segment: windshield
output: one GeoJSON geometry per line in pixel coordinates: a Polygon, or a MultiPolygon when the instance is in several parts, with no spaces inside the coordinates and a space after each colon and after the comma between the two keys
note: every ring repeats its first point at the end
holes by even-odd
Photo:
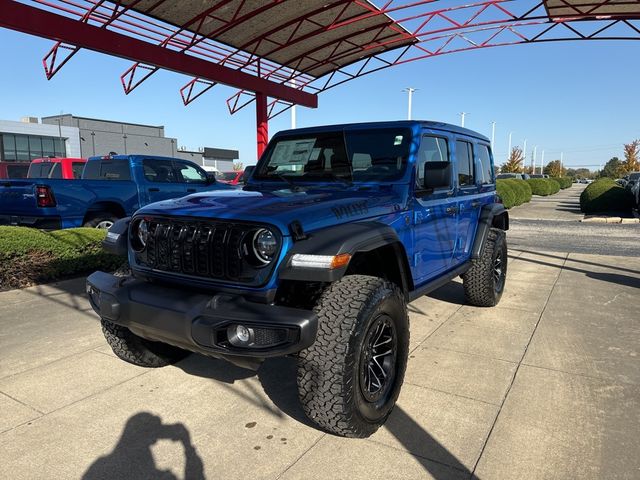
{"type": "Polygon", "coordinates": [[[284,179],[290,181],[328,181],[373,182],[397,180],[404,174],[410,149],[412,135],[410,130],[397,128],[360,131],[332,132],[283,137],[271,143],[266,155],[253,178],[260,179],[284,179]]]}

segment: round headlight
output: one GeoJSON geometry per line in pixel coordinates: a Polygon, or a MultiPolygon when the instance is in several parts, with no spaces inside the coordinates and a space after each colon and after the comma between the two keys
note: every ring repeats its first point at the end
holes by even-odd
{"type": "Polygon", "coordinates": [[[149,236],[149,223],[143,219],[136,222],[132,225],[131,240],[132,246],[134,250],[139,252],[143,251],[146,247],[149,236]]]}
{"type": "Polygon", "coordinates": [[[253,250],[255,255],[258,260],[265,264],[271,263],[278,249],[278,242],[276,236],[269,229],[260,229],[253,235],[253,250]]]}

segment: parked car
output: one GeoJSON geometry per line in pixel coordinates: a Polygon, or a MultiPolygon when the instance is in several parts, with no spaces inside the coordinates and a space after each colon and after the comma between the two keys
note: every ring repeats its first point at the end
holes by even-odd
{"type": "Polygon", "coordinates": [[[231,185],[238,185],[243,175],[243,170],[238,171],[224,172],[216,172],[216,178],[219,182],[231,185]]]}
{"type": "Polygon", "coordinates": [[[523,174],[519,173],[501,173],[496,176],[496,179],[524,179],[524,178],[523,174]]]}
{"type": "Polygon", "coordinates": [[[26,178],[27,173],[29,168],[29,163],[23,162],[0,162],[0,179],[13,179],[26,178]]]}
{"type": "Polygon", "coordinates": [[[116,220],[130,215],[142,206],[154,202],[212,189],[231,189],[231,187],[210,180],[202,169],[190,161],[164,157],[137,155],[116,155],[88,158],[81,179],[73,181],[58,179],[35,179],[13,180],[0,183],[0,224],[21,225],[47,229],[69,228],[81,226],[103,228],[109,228],[116,220]]]}
{"type": "Polygon", "coordinates": [[[546,177],[542,174],[530,174],[530,178],[544,178],[546,177]]]}
{"type": "Polygon", "coordinates": [[[334,435],[368,437],[386,421],[398,397],[407,364],[409,337],[407,303],[461,275],[467,303],[487,307],[498,304],[506,281],[508,212],[497,200],[489,138],[454,125],[432,122],[403,121],[296,129],[276,134],[242,190],[201,193],[144,207],[129,219],[120,220],[110,230],[105,244],[110,251],[127,255],[135,278],[119,278],[104,272],[93,273],[86,282],[91,305],[101,319],[104,335],[117,357],[144,367],[160,367],[183,358],[190,350],[255,368],[266,357],[293,355],[297,356],[297,384],[302,407],[311,420],[334,435]]]}
{"type": "Polygon", "coordinates": [[[640,179],[640,172],[632,172],[625,176],[625,178],[627,181],[625,187],[631,191],[634,187],[634,186],[640,179]]]}
{"type": "Polygon", "coordinates": [[[27,178],[71,179],[80,179],[86,162],[85,158],[60,158],[54,157],[52,158],[44,158],[34,159],[31,163],[28,171],[27,178]]]}

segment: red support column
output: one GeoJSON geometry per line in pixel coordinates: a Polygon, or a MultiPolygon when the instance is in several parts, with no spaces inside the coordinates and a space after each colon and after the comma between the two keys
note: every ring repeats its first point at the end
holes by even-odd
{"type": "Polygon", "coordinates": [[[268,140],[268,120],[267,97],[264,93],[256,92],[256,114],[257,136],[257,158],[259,159],[267,146],[268,140]]]}

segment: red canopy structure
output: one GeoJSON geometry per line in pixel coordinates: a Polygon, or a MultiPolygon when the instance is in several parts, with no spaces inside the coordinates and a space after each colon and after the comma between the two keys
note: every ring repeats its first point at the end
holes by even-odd
{"type": "Polygon", "coordinates": [[[125,93],[130,93],[160,69],[172,70],[193,77],[180,91],[185,106],[219,83],[238,89],[227,101],[230,112],[234,113],[255,101],[256,108],[258,155],[262,153],[268,138],[267,120],[296,104],[316,108],[318,94],[336,86],[386,68],[441,55],[498,46],[567,40],[640,39],[640,0],[488,0],[466,3],[462,0],[382,0],[378,5],[365,0],[35,0],[26,1],[0,0],[0,26],[55,40],[54,46],[42,61],[48,79],[52,78],[81,47],[128,59],[133,63],[120,77],[125,93]]]}

